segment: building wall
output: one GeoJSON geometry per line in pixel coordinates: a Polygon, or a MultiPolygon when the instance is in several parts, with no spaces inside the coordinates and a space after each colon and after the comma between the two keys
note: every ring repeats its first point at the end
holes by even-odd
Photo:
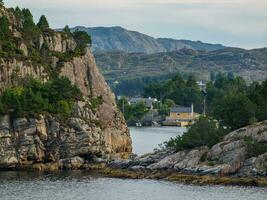
{"type": "MultiPolygon", "coordinates": [[[[170,118],[173,119],[188,119],[192,118],[191,115],[191,113],[170,113],[170,118]]],[[[196,117],[196,113],[194,113],[193,116],[194,119],[196,117]]]]}

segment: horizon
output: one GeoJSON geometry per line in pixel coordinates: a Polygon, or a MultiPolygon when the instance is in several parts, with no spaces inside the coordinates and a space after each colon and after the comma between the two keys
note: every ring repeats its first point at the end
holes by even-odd
{"type": "Polygon", "coordinates": [[[217,44],[221,44],[225,46],[249,49],[262,48],[267,47],[267,11],[266,13],[267,3],[263,0],[257,0],[256,2],[251,0],[236,0],[234,3],[229,0],[157,0],[134,0],[112,0],[108,2],[101,0],[76,0],[75,2],[71,0],[40,0],[37,2],[33,0],[9,0],[8,2],[4,1],[7,7],[13,7],[18,6],[22,8],[29,8],[34,16],[34,20],[38,21],[39,17],[43,14],[48,18],[51,28],[55,29],[64,27],[66,25],[73,27],[77,26],[92,27],[111,27],[118,26],[145,34],[155,38],[169,38],[179,40],[185,40],[200,41],[206,43],[217,44]]]}

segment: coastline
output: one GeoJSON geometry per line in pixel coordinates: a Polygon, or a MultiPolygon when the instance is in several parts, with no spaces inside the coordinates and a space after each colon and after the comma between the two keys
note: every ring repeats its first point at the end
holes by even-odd
{"type": "Polygon", "coordinates": [[[97,174],[104,177],[114,178],[129,179],[149,179],[167,181],[189,185],[196,185],[201,186],[212,185],[235,186],[246,186],[263,187],[267,187],[267,177],[254,177],[250,176],[246,177],[239,177],[223,175],[201,175],[197,174],[183,173],[168,169],[164,170],[160,170],[158,169],[154,170],[142,169],[124,169],[116,167],[111,167],[106,163],[88,163],[83,165],[78,168],[72,169],[62,169],[58,163],[54,163],[38,164],[27,165],[20,168],[8,169],[4,169],[0,170],[1,171],[13,171],[40,172],[46,172],[51,173],[69,171],[82,171],[97,174]]]}

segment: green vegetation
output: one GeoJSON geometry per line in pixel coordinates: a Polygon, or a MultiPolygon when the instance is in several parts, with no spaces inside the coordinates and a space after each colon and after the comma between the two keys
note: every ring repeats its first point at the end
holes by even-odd
{"type": "Polygon", "coordinates": [[[21,54],[21,52],[17,47],[15,41],[12,37],[12,34],[10,30],[9,29],[9,22],[7,18],[8,17],[2,16],[4,17],[0,17],[0,59],[1,57],[5,58],[9,58],[14,56],[18,54],[21,54]]]}
{"type": "MultiPolygon", "coordinates": [[[[22,24],[22,26],[17,26],[15,27],[18,32],[22,33],[22,38],[15,37],[11,30],[9,28],[11,25],[6,17],[0,17],[0,58],[10,59],[15,58],[19,60],[27,61],[31,61],[35,65],[43,65],[48,73],[53,71],[51,66],[52,60],[52,56],[55,56],[59,58],[58,67],[62,66],[64,62],[71,61],[73,57],[85,55],[85,49],[88,43],[91,43],[91,37],[87,33],[82,31],[78,31],[72,34],[67,25],[62,33],[63,39],[69,39],[73,38],[77,44],[77,47],[73,50],[68,48],[66,52],[53,52],[49,50],[48,45],[49,44],[43,43],[40,49],[40,39],[41,35],[48,37],[53,36],[54,32],[53,30],[49,29],[49,23],[44,15],[41,16],[39,21],[36,26],[34,22],[33,17],[29,9],[21,9],[17,6],[15,9],[11,8],[10,10],[16,18],[17,22],[22,24]],[[27,47],[27,51],[28,55],[24,55],[20,47],[23,42],[27,47]]],[[[53,76],[55,74],[49,74],[53,76]]]]}
{"type": "Polygon", "coordinates": [[[79,46],[85,46],[83,45],[90,44],[90,46],[92,42],[91,37],[92,36],[88,35],[85,31],[80,31],[76,30],[73,34],[73,38],[74,38],[78,45],[79,46]]]}
{"type": "Polygon", "coordinates": [[[196,81],[193,76],[189,76],[187,80],[184,80],[180,75],[176,75],[174,78],[169,81],[166,82],[149,85],[144,88],[144,95],[154,97],[160,99],[164,101],[167,99],[173,100],[177,106],[178,105],[191,106],[192,102],[195,106],[197,112],[202,112],[203,105],[202,104],[203,100],[203,96],[198,85],[197,85],[196,81]]]}
{"type": "Polygon", "coordinates": [[[38,23],[37,24],[38,28],[43,31],[49,28],[49,24],[45,16],[43,14],[40,18],[38,23]]]}
{"type": "Polygon", "coordinates": [[[257,121],[261,121],[267,119],[267,81],[262,82],[261,84],[256,82],[249,86],[247,86],[244,80],[240,77],[232,78],[234,77],[224,75],[220,77],[213,83],[208,83],[207,88],[207,97],[208,111],[209,115],[214,117],[219,120],[223,124],[231,128],[232,130],[248,125],[257,121]]]}
{"type": "Polygon", "coordinates": [[[0,0],[0,6],[3,6],[4,4],[3,0],[0,0]]]}
{"type": "Polygon", "coordinates": [[[89,44],[91,45],[91,36],[86,33],[87,32],[81,31],[76,31],[73,33],[72,34],[68,26],[67,26],[63,29],[62,33],[67,37],[73,37],[76,43],[77,43],[77,47],[73,50],[71,50],[64,52],[51,52],[51,55],[56,56],[58,59],[59,57],[59,64],[63,64],[64,62],[68,62],[72,60],[75,57],[82,56],[86,53],[85,50],[85,49],[88,43],[89,44]]]}
{"type": "MultiPolygon", "coordinates": [[[[220,73],[211,76],[215,76],[215,80],[207,83],[206,92],[206,110],[208,116],[218,120],[223,125],[233,130],[260,121],[267,119],[267,80],[261,83],[254,83],[248,86],[243,78],[239,77],[235,77],[230,73],[227,74],[220,73]]],[[[193,103],[197,112],[202,113],[203,111],[203,106],[204,96],[196,82],[192,76],[189,76],[187,80],[184,80],[179,74],[170,80],[162,83],[151,84],[145,87],[144,92],[145,96],[151,96],[160,99],[164,102],[167,100],[172,100],[177,105],[189,106],[193,103]]],[[[167,112],[168,106],[163,104],[162,108],[167,112]]]]}
{"type": "MultiPolygon", "coordinates": [[[[119,75],[119,71],[118,73],[114,74],[114,77],[112,77],[112,80],[107,80],[111,86],[116,95],[121,95],[130,96],[139,95],[143,93],[144,93],[144,87],[147,85],[154,83],[156,83],[168,80],[172,77],[173,77],[173,74],[169,74],[162,76],[153,76],[149,75],[144,77],[132,78],[128,77],[130,76],[125,74],[126,78],[117,83],[117,82],[113,81],[117,79],[117,77],[116,76],[119,75]]],[[[101,72],[105,75],[106,74],[105,70],[101,72]]]]}
{"type": "MultiPolygon", "coordinates": [[[[15,18],[3,16],[0,17],[0,57],[6,60],[13,59],[24,62],[26,65],[43,66],[50,79],[46,84],[31,78],[19,78],[18,69],[12,72],[11,79],[15,86],[11,86],[1,93],[0,100],[0,114],[10,113],[15,116],[34,116],[43,113],[50,113],[65,119],[70,116],[73,110],[74,102],[82,98],[81,91],[66,78],[59,78],[59,71],[64,62],[69,61],[74,57],[84,55],[87,43],[91,43],[91,37],[82,31],[78,31],[72,34],[67,26],[61,34],[63,39],[68,40],[73,39],[77,45],[76,49],[68,48],[65,53],[57,52],[52,52],[45,40],[41,41],[41,36],[45,38],[49,37],[53,38],[55,34],[54,30],[49,29],[49,23],[44,15],[41,16],[39,22],[35,24],[31,13],[29,9],[21,9],[18,7],[14,8],[5,10],[14,14],[15,18]],[[59,57],[59,61],[54,68],[53,61],[53,56],[59,57]]],[[[99,97],[91,102],[93,107],[97,107],[103,100],[99,97]]],[[[3,1],[1,0],[0,5],[3,5],[3,1]]]]}
{"type": "Polygon", "coordinates": [[[70,81],[66,77],[60,78],[58,77],[45,83],[42,83],[38,80],[30,78],[23,80],[22,86],[16,86],[6,89],[0,97],[0,113],[4,114],[10,112],[16,116],[34,116],[37,114],[46,113],[46,112],[54,114],[64,118],[69,117],[72,111],[73,107],[75,101],[81,99],[82,97],[80,90],[76,86],[72,85],[70,81]]]}
{"type": "Polygon", "coordinates": [[[254,138],[250,137],[246,137],[244,140],[246,144],[247,147],[248,157],[256,157],[265,153],[266,153],[267,149],[267,144],[262,142],[263,143],[258,142],[252,139],[254,138]]]}
{"type": "Polygon", "coordinates": [[[72,34],[70,29],[68,25],[64,27],[63,32],[64,33],[65,33],[67,37],[73,37],[73,34],[72,34]]]}
{"type": "Polygon", "coordinates": [[[33,42],[37,47],[39,39],[41,33],[40,29],[36,26],[34,22],[33,17],[29,9],[23,9],[20,11],[22,12],[17,15],[20,17],[22,16],[23,27],[22,29],[23,37],[27,42],[28,43],[33,42]]]}
{"type": "Polygon", "coordinates": [[[229,94],[220,100],[218,100],[218,102],[215,107],[213,111],[214,117],[221,120],[226,125],[230,127],[234,130],[244,126],[248,125],[253,121],[257,121],[255,117],[256,106],[245,94],[241,93],[237,94],[229,94]]]}
{"type": "Polygon", "coordinates": [[[120,109],[124,114],[125,119],[129,122],[130,121],[136,121],[141,120],[141,119],[148,111],[148,109],[146,107],[144,102],[140,102],[133,105],[130,105],[125,97],[122,97],[117,103],[120,109]]]}
{"type": "Polygon", "coordinates": [[[171,139],[170,141],[166,142],[166,146],[169,147],[174,147],[177,151],[181,150],[190,149],[197,147],[207,146],[210,147],[217,143],[227,134],[229,130],[225,129],[221,126],[215,121],[208,118],[201,117],[197,122],[190,127],[188,131],[181,136],[176,137],[175,139],[171,139]]]}
{"type": "MultiPolygon", "coordinates": [[[[238,77],[234,77],[230,74],[218,74],[215,81],[207,83],[207,114],[209,118],[201,118],[183,135],[169,141],[165,144],[168,146],[174,147],[178,150],[189,149],[201,146],[211,146],[219,142],[223,136],[233,130],[252,124],[258,121],[267,120],[267,80],[261,83],[253,83],[252,85],[248,86],[242,78],[238,77]],[[210,119],[217,119],[215,121],[210,119]]],[[[256,156],[266,152],[266,144],[254,142],[251,138],[247,138],[246,141],[251,156],[256,156]]],[[[159,92],[155,86],[153,90],[159,93],[165,91],[159,86],[159,92]]],[[[182,96],[181,91],[177,92],[177,97],[182,96]]],[[[172,96],[170,96],[176,103],[178,100],[172,96]]],[[[166,87],[170,87],[168,84],[166,87]]]]}

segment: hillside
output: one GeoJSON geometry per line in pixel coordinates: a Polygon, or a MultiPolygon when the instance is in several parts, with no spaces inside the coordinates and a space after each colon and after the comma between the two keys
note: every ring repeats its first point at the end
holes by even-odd
{"type": "Polygon", "coordinates": [[[131,141],[128,129],[122,115],[117,108],[114,95],[99,72],[92,54],[86,43],[90,42],[90,38],[85,32],[77,32],[73,34],[67,28],[62,32],[54,32],[43,15],[37,25],[33,22],[33,17],[29,9],[8,9],[0,5],[0,107],[0,169],[23,169],[27,168],[43,170],[48,169],[75,169],[80,162],[89,161],[96,156],[117,158],[126,157],[131,153],[131,141]]]}
{"type": "Polygon", "coordinates": [[[237,75],[244,77],[246,81],[250,82],[255,81],[261,81],[267,78],[267,49],[265,48],[261,49],[247,50],[235,48],[227,48],[220,50],[206,52],[208,51],[198,51],[184,48],[178,51],[159,53],[148,55],[144,53],[105,52],[95,54],[96,61],[107,81],[112,85],[115,81],[119,81],[119,82],[132,80],[132,82],[138,82],[135,80],[145,79],[154,77],[158,78],[179,72],[183,74],[193,74],[200,80],[209,80],[211,71],[218,72],[231,72],[237,75]]]}
{"type": "Polygon", "coordinates": [[[87,27],[89,28],[79,26],[72,29],[73,30],[81,30],[85,31],[92,36],[93,40],[92,47],[95,52],[102,52],[121,51],[130,53],[139,52],[149,54],[161,52],[166,52],[179,50],[185,47],[190,49],[211,51],[215,50],[224,49],[225,47],[219,44],[212,44],[204,43],[199,41],[181,40],[177,40],[166,38],[161,38],[157,39],[147,35],[134,31],[127,30],[121,27],[87,27]]]}

